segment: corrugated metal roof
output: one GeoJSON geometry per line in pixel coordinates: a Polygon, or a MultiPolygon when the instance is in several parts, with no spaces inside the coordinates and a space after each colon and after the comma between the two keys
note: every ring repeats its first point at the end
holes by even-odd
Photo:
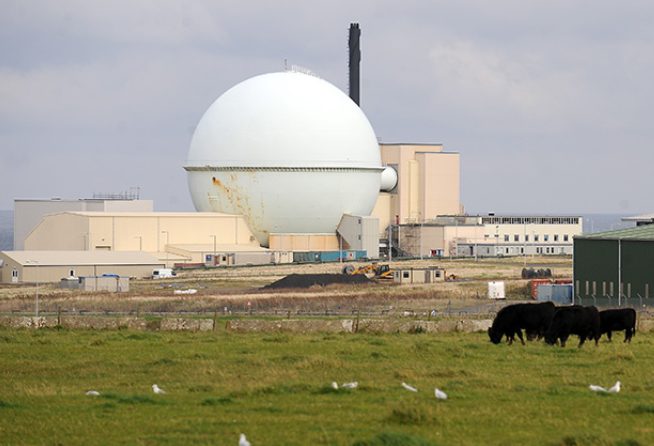
{"type": "Polygon", "coordinates": [[[2,254],[22,265],[28,265],[32,262],[38,262],[39,266],[80,265],[140,265],[163,264],[149,253],[142,251],[3,251],[2,254]]]}
{"type": "Polygon", "coordinates": [[[584,239],[626,239],[635,240],[639,239],[646,240],[654,240],[654,224],[648,225],[602,232],[590,234],[586,234],[582,236],[575,236],[575,238],[584,239]]]}

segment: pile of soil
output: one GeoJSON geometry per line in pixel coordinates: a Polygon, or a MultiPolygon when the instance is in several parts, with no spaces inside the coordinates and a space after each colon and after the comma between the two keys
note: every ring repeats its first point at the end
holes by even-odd
{"type": "Polygon", "coordinates": [[[303,288],[309,288],[315,285],[325,286],[335,284],[369,284],[374,282],[362,274],[349,275],[345,274],[291,274],[291,275],[265,286],[264,289],[280,289],[303,288]]]}

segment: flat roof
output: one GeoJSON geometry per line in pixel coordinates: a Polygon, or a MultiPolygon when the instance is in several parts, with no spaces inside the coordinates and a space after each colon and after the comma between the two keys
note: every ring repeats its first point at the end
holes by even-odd
{"type": "Polygon", "coordinates": [[[243,215],[233,214],[226,214],[214,212],[124,212],[118,211],[114,212],[96,211],[64,211],[62,212],[57,212],[47,215],[54,215],[69,214],[93,217],[147,217],[151,218],[162,217],[203,218],[209,218],[236,217],[243,218],[243,215]]]}
{"type": "Polygon", "coordinates": [[[149,265],[154,264],[158,265],[163,263],[148,252],[139,251],[35,251],[1,251],[0,254],[7,257],[24,266],[38,266],[107,265],[129,265],[142,264],[149,265]]]}

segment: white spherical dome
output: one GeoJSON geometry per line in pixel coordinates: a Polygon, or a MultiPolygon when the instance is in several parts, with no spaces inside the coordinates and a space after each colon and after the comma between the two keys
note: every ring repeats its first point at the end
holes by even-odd
{"type": "Polygon", "coordinates": [[[398,174],[396,170],[392,166],[388,166],[384,168],[381,177],[381,190],[387,192],[393,190],[397,186],[398,180],[398,174]]]}
{"type": "Polygon", "coordinates": [[[212,104],[201,119],[193,136],[186,166],[191,194],[196,210],[204,212],[217,212],[244,215],[251,229],[262,245],[267,246],[270,233],[333,233],[343,214],[369,215],[379,194],[382,169],[379,148],[371,125],[359,107],[346,95],[330,83],[315,77],[295,72],[281,72],[262,75],[246,80],[227,91],[212,104]]]}

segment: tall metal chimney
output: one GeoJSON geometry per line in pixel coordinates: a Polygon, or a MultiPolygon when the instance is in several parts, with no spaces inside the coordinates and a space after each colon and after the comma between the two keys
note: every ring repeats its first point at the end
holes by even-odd
{"type": "Polygon", "coordinates": [[[349,96],[356,104],[360,106],[360,63],[361,59],[360,42],[360,36],[361,32],[358,23],[351,23],[349,30],[349,96]]]}

